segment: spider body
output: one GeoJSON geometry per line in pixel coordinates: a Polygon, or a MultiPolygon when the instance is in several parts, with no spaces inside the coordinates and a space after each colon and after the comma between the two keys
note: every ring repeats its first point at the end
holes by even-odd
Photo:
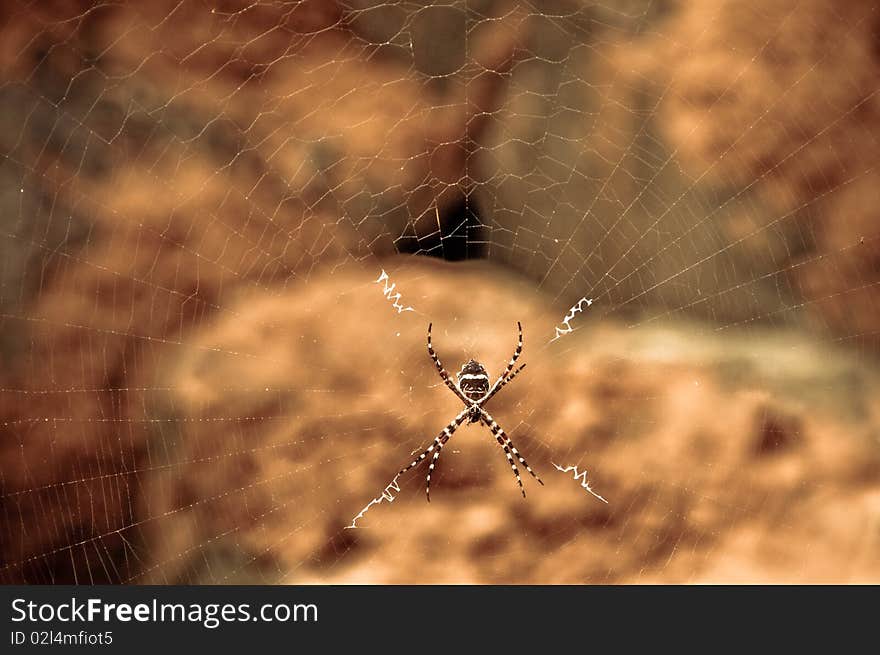
{"type": "Polygon", "coordinates": [[[433,348],[431,340],[431,323],[428,327],[427,344],[428,352],[446,386],[464,403],[465,407],[441,432],[434,440],[432,444],[409,465],[399,471],[398,476],[421,463],[429,454],[433,453],[427,476],[426,492],[427,500],[430,501],[430,480],[442,449],[458,427],[467,420],[469,424],[479,422],[487,427],[502,449],[515,476],[524,498],[525,492],[514,456],[538,482],[543,485],[542,481],[531,469],[502,428],[483,407],[499,390],[511,381],[526,365],[521,365],[515,370],[513,368],[522,351],[523,344],[521,323],[517,323],[519,331],[518,342],[514,353],[503,373],[494,384],[490,386],[488,373],[480,363],[472,359],[465,363],[457,375],[457,383],[452,380],[440,361],[433,348]]]}
{"type": "MultiPolygon", "coordinates": [[[[478,362],[472,359],[463,365],[461,371],[457,374],[458,384],[459,388],[466,398],[475,403],[479,402],[489,391],[490,386],[489,377],[484,367],[478,362]]],[[[469,423],[474,423],[478,421],[481,415],[478,406],[475,404],[470,407],[469,416],[469,423]]]]}

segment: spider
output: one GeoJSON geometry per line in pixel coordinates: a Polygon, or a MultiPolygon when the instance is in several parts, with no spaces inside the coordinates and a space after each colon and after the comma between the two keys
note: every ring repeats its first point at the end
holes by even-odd
{"type": "Polygon", "coordinates": [[[523,343],[521,323],[517,322],[519,333],[516,349],[504,372],[490,388],[487,370],[478,362],[472,359],[465,363],[457,375],[457,383],[452,380],[440,361],[432,346],[431,335],[432,324],[428,325],[427,342],[428,352],[446,386],[465,404],[465,408],[443,429],[430,446],[410,464],[399,472],[399,476],[421,463],[429,454],[434,453],[428,470],[426,486],[426,497],[430,503],[430,485],[431,477],[443,447],[460,425],[466,421],[473,423],[479,422],[488,427],[494,437],[503,450],[519,485],[523,498],[526,495],[514,456],[540,484],[544,484],[521,455],[505,432],[484,408],[485,404],[502,388],[511,381],[526,365],[520,365],[515,371],[513,368],[522,351],[523,343]]]}

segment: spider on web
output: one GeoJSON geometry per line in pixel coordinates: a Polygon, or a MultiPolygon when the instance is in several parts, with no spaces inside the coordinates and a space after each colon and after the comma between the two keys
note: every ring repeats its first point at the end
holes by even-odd
{"type": "Polygon", "coordinates": [[[434,453],[427,473],[426,496],[430,503],[430,487],[431,475],[439,458],[442,448],[461,424],[466,420],[470,423],[479,422],[488,427],[505,454],[518,483],[523,496],[526,495],[514,456],[540,484],[544,484],[540,478],[529,466],[502,428],[484,408],[485,404],[502,388],[511,381],[526,365],[520,365],[515,371],[513,368],[522,351],[523,346],[522,327],[518,321],[519,334],[516,349],[504,372],[490,389],[488,375],[485,368],[478,362],[472,359],[465,363],[457,375],[458,382],[453,382],[450,376],[441,363],[432,346],[431,331],[432,324],[428,325],[427,342],[428,352],[446,386],[461,400],[465,403],[465,408],[443,429],[430,446],[409,465],[398,472],[399,476],[421,463],[429,454],[434,453]]]}

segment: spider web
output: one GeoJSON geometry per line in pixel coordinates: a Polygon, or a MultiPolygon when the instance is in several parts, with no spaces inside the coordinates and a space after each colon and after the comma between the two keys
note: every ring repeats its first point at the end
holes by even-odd
{"type": "Polygon", "coordinates": [[[525,583],[877,581],[880,577],[880,413],[877,360],[880,329],[880,234],[877,227],[880,52],[876,3],[827,0],[693,3],[662,0],[507,2],[499,0],[204,3],[187,0],[164,3],[8,3],[1,9],[0,158],[0,358],[2,581],[38,583],[433,583],[525,583]],[[548,486],[524,477],[526,501],[487,428],[464,425],[445,446],[425,504],[423,467],[393,478],[461,409],[424,353],[426,324],[434,322],[434,345],[450,374],[474,356],[496,377],[514,349],[517,320],[525,330],[524,371],[487,407],[548,486]]]}

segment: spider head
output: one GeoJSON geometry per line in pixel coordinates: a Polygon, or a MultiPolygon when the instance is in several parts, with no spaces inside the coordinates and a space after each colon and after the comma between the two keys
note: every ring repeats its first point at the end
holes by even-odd
{"type": "Polygon", "coordinates": [[[463,365],[461,370],[457,375],[459,387],[464,395],[470,400],[476,402],[483,398],[489,392],[489,377],[484,367],[478,362],[472,359],[463,365]]]}

